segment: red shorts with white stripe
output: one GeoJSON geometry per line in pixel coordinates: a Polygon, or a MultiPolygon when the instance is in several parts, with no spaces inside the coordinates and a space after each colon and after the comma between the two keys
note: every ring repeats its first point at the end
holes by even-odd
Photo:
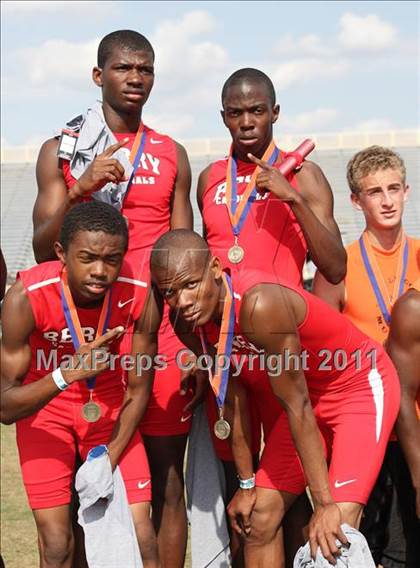
{"type": "MultiPolygon", "coordinates": [[[[82,408],[89,398],[82,399],[79,392],[72,391],[71,387],[51,401],[34,415],[20,420],[16,424],[16,433],[23,480],[27,492],[29,503],[32,509],[40,509],[60,506],[71,503],[71,489],[75,471],[76,452],[84,461],[89,450],[98,445],[108,443],[121,406],[124,393],[122,387],[116,392],[108,393],[94,392],[94,400],[101,408],[102,414],[97,422],[89,423],[82,416],[82,408]]],[[[151,500],[151,477],[145,449],[140,434],[136,432],[123,454],[118,464],[125,484],[129,504],[151,500]]]]}
{"type": "MultiPolygon", "coordinates": [[[[332,497],[337,502],[349,502],[366,503],[376,479],[383,461],[387,443],[399,410],[400,390],[398,377],[390,359],[384,354],[380,358],[376,369],[361,371],[350,380],[327,383],[323,385],[321,381],[307,382],[316,420],[320,430],[329,467],[329,475],[332,497]]],[[[290,432],[286,413],[283,411],[268,438],[256,476],[256,486],[298,494],[302,493],[306,484],[301,464],[296,452],[290,432]]]]}

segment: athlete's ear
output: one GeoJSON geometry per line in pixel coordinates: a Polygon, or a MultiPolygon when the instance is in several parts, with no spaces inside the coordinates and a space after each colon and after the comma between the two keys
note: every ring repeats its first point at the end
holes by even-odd
{"type": "Polygon", "coordinates": [[[223,108],[221,111],[220,109],[220,114],[222,118],[222,120],[225,126],[227,126],[225,118],[225,112],[223,108]]]}
{"type": "Polygon", "coordinates": [[[353,207],[358,210],[363,210],[363,208],[361,204],[360,205],[360,200],[359,193],[354,193],[352,192],[350,197],[353,207]]]}
{"type": "Polygon", "coordinates": [[[273,124],[278,120],[280,113],[280,105],[278,104],[276,104],[273,108],[272,110],[273,116],[272,122],[273,124]]]}
{"type": "Polygon", "coordinates": [[[60,242],[56,241],[54,244],[54,248],[57,258],[64,264],[66,264],[66,254],[62,245],[60,242]]]}
{"type": "Polygon", "coordinates": [[[213,272],[215,279],[220,279],[223,271],[221,262],[219,258],[215,256],[211,259],[210,263],[210,267],[213,272]]]}
{"type": "Polygon", "coordinates": [[[411,186],[408,184],[407,184],[404,189],[404,196],[403,201],[406,202],[408,198],[411,191],[411,186]]]}
{"type": "Polygon", "coordinates": [[[103,86],[102,77],[102,69],[98,67],[95,66],[92,71],[92,78],[94,82],[98,87],[102,87],[103,86]]]}

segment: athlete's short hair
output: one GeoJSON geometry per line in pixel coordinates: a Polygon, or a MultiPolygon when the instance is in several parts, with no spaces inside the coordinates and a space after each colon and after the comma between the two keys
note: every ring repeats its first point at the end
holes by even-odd
{"type": "Polygon", "coordinates": [[[117,209],[106,203],[95,200],[78,204],[69,211],[66,215],[63,222],[60,234],[60,242],[66,252],[76,234],[81,231],[98,232],[103,232],[110,235],[120,235],[123,239],[125,251],[128,246],[128,230],[126,220],[117,209]]]}
{"type": "Polygon", "coordinates": [[[352,157],[347,166],[347,178],[348,184],[352,193],[357,194],[360,190],[359,181],[366,176],[379,170],[388,169],[392,169],[400,171],[404,186],[406,181],[406,170],[404,162],[400,155],[388,148],[373,145],[357,153],[352,157]]]}
{"type": "Polygon", "coordinates": [[[197,233],[188,229],[174,229],[166,232],[156,241],[152,250],[150,261],[151,268],[166,268],[174,265],[178,266],[187,257],[199,262],[205,266],[211,258],[211,254],[207,242],[197,233]]]}
{"type": "Polygon", "coordinates": [[[271,102],[272,106],[275,106],[276,102],[276,95],[273,83],[269,77],[263,72],[257,69],[251,68],[244,68],[236,71],[227,79],[223,86],[221,97],[223,105],[229,89],[234,86],[244,83],[258,84],[262,84],[265,86],[271,102]]]}
{"type": "Polygon", "coordinates": [[[130,30],[118,30],[106,35],[101,41],[98,48],[97,59],[97,66],[102,69],[105,65],[107,60],[115,49],[134,51],[145,51],[151,53],[154,61],[155,54],[152,45],[146,37],[136,31],[130,30]]]}

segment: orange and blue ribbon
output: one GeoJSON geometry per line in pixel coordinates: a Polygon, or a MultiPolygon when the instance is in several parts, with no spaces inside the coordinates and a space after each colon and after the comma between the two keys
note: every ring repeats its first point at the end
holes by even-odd
{"type": "MultiPolygon", "coordinates": [[[[219,409],[223,408],[226,395],[229,378],[230,366],[222,365],[218,364],[219,361],[230,360],[234,332],[235,316],[235,312],[233,292],[231,280],[227,274],[223,273],[222,276],[224,286],[226,291],[222,319],[218,342],[215,366],[216,371],[212,376],[210,373],[210,383],[216,399],[219,409]]],[[[200,327],[200,336],[204,352],[207,353],[203,331],[200,327]]]]}
{"type": "MultiPolygon", "coordinates": [[[[75,304],[74,303],[68,283],[66,270],[64,269],[62,273],[61,282],[61,301],[66,322],[70,332],[75,350],[76,351],[85,340],[75,304]]],[[[100,315],[96,334],[96,338],[104,334],[108,328],[109,320],[111,312],[111,289],[108,289],[104,299],[100,315]]],[[[92,377],[87,380],[87,386],[89,390],[93,390],[95,386],[96,377],[92,377]]]]}
{"type": "Polygon", "coordinates": [[[124,195],[124,200],[125,200],[133,182],[140,160],[145,146],[146,140],[146,131],[142,123],[140,123],[133,145],[131,150],[129,159],[133,166],[133,169],[128,182],[126,191],[124,195]]]}
{"type": "MultiPolygon", "coordinates": [[[[233,147],[232,145],[227,165],[226,182],[226,203],[233,232],[236,238],[238,237],[250,209],[251,205],[255,200],[257,194],[256,179],[261,170],[260,166],[256,166],[250,180],[245,189],[240,202],[238,203],[237,180],[237,164],[233,154],[233,147]]],[[[261,159],[268,162],[271,167],[277,160],[280,151],[275,145],[273,139],[261,159]]]]}
{"type": "MultiPolygon", "coordinates": [[[[391,320],[391,315],[389,309],[392,306],[388,306],[384,296],[386,297],[385,290],[381,291],[380,286],[375,274],[372,263],[369,257],[373,255],[368,237],[365,232],[359,239],[359,244],[364,265],[373,290],[385,322],[389,325],[391,320]]],[[[406,237],[403,237],[403,242],[401,246],[403,250],[402,262],[399,262],[396,277],[396,282],[399,281],[397,294],[396,298],[391,298],[394,303],[402,294],[404,290],[404,284],[407,270],[408,260],[408,241],[406,237]]]]}

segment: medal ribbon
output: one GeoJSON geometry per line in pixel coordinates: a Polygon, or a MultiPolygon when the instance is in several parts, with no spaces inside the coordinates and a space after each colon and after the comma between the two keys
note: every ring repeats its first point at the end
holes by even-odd
{"type": "MultiPolygon", "coordinates": [[[[233,292],[230,277],[223,272],[222,277],[226,292],[221,326],[218,343],[216,361],[216,373],[212,376],[210,372],[210,383],[216,398],[219,409],[223,408],[224,403],[226,396],[227,388],[229,377],[230,367],[221,369],[217,363],[222,357],[230,359],[232,348],[232,344],[234,332],[235,314],[233,292]]],[[[200,337],[204,353],[207,353],[203,329],[200,328],[200,337]]]]}
{"type": "MultiPolygon", "coordinates": [[[[387,306],[387,303],[384,297],[388,296],[387,290],[383,290],[384,294],[382,292],[374,271],[372,260],[374,260],[373,253],[367,234],[365,232],[359,239],[359,244],[364,265],[379,306],[384,319],[389,326],[391,318],[389,309],[392,305],[387,306]]],[[[402,295],[404,288],[404,284],[408,262],[408,243],[407,238],[403,235],[403,241],[401,244],[401,249],[403,250],[402,261],[401,260],[401,252],[397,268],[396,281],[397,283],[399,280],[398,290],[398,294],[396,298],[392,298],[392,302],[394,302],[402,295]]]]}
{"type": "Polygon", "coordinates": [[[131,150],[129,159],[133,166],[133,169],[128,182],[126,191],[124,195],[124,200],[125,200],[133,182],[144,148],[146,141],[146,131],[142,123],[140,123],[133,145],[131,150]]]}
{"type": "MultiPolygon", "coordinates": [[[[61,301],[64,313],[65,319],[71,335],[75,351],[79,348],[80,344],[85,342],[76,307],[74,303],[68,283],[66,270],[63,270],[61,281],[61,301]]],[[[111,289],[108,289],[104,299],[100,315],[95,339],[104,334],[108,327],[111,310],[111,289]]],[[[95,388],[96,376],[87,379],[87,388],[91,391],[95,388]]]]}
{"type": "MultiPolygon", "coordinates": [[[[254,201],[257,193],[257,189],[255,184],[257,176],[261,170],[260,166],[256,166],[251,178],[242,195],[242,199],[238,204],[237,199],[238,195],[237,190],[237,166],[235,158],[233,156],[233,147],[232,145],[228,161],[226,177],[226,203],[234,235],[239,236],[240,231],[247,216],[251,205],[254,201]]],[[[280,151],[275,145],[273,139],[261,159],[272,165],[276,162],[280,151]]]]}

